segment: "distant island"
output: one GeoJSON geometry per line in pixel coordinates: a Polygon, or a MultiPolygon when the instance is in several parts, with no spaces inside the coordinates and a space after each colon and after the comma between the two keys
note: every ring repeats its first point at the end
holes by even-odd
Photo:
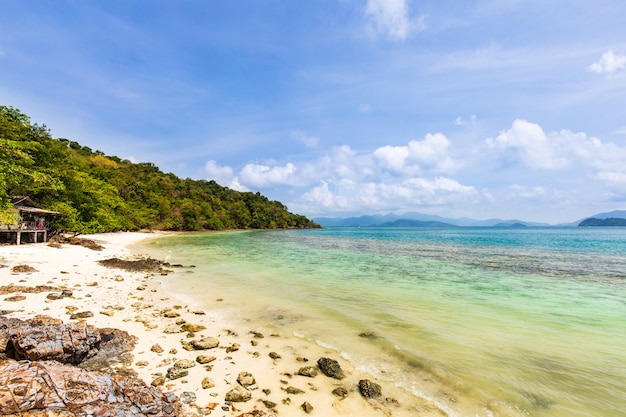
{"type": "Polygon", "coordinates": [[[425,221],[406,219],[401,219],[391,222],[384,223],[377,226],[382,227],[456,227],[454,225],[437,221],[425,221]]]}
{"type": "Polygon", "coordinates": [[[588,218],[579,223],[578,227],[626,227],[626,219],[622,218],[607,218],[603,219],[595,218],[588,218]]]}

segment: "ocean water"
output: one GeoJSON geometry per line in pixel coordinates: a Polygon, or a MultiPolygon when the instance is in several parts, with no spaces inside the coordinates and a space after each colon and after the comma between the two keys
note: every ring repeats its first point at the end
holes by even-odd
{"type": "Polygon", "coordinates": [[[235,318],[254,320],[282,329],[301,338],[330,347],[377,378],[391,381],[400,389],[435,403],[444,415],[463,416],[617,417],[626,415],[626,229],[614,228],[328,228],[320,230],[253,231],[175,235],[152,240],[148,247],[168,256],[170,262],[196,265],[192,273],[180,273],[169,283],[170,289],[235,318]],[[359,337],[365,331],[372,337],[359,337]]]}

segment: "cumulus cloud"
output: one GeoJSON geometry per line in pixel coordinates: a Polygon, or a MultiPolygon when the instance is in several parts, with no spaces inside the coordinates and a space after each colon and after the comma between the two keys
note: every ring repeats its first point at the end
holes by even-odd
{"type": "Polygon", "coordinates": [[[394,40],[403,40],[409,37],[413,30],[425,30],[425,16],[421,15],[415,18],[411,18],[409,10],[408,0],[368,0],[365,12],[372,22],[377,33],[387,36],[394,40]]]}
{"type": "MultiPolygon", "coordinates": [[[[519,119],[512,122],[512,126],[495,137],[460,150],[442,133],[426,134],[422,140],[413,140],[402,146],[385,145],[371,151],[358,150],[346,145],[334,147],[321,157],[276,163],[248,163],[238,172],[227,166],[220,166],[216,161],[207,161],[205,168],[207,176],[231,188],[244,191],[260,191],[271,197],[285,202],[293,211],[309,215],[335,215],[374,212],[394,212],[429,210],[436,212],[442,207],[458,207],[463,211],[475,204],[488,203],[489,207],[518,207],[521,211],[542,203],[557,205],[569,200],[579,202],[585,184],[595,183],[604,196],[614,194],[626,195],[626,148],[612,143],[605,143],[584,133],[567,130],[547,132],[538,124],[519,119]],[[463,154],[463,161],[452,155],[463,154]],[[458,172],[462,180],[454,177],[458,172]]],[[[588,190],[583,193],[591,200],[588,190]]]]}
{"type": "Polygon", "coordinates": [[[487,146],[509,156],[513,159],[519,160],[526,165],[533,168],[542,169],[556,169],[564,166],[567,162],[556,150],[556,145],[550,142],[547,136],[539,125],[523,120],[518,119],[513,122],[512,128],[499,134],[495,139],[490,138],[486,140],[487,146]]]}
{"type": "Polygon", "coordinates": [[[612,74],[625,68],[626,68],[626,55],[622,55],[616,54],[611,50],[607,51],[609,52],[604,53],[600,59],[589,66],[588,69],[589,71],[594,72],[601,74],[612,74]]]}
{"type": "Polygon", "coordinates": [[[225,184],[229,183],[234,179],[234,175],[232,167],[218,165],[216,161],[212,160],[206,162],[204,169],[205,174],[209,180],[210,179],[214,180],[220,184],[225,184]]]}
{"type": "Polygon", "coordinates": [[[514,121],[512,127],[508,130],[503,132],[494,139],[490,138],[485,141],[487,148],[496,152],[494,157],[510,165],[515,165],[519,163],[530,168],[542,170],[556,170],[568,168],[573,169],[587,168],[596,171],[610,171],[624,169],[624,162],[626,158],[626,150],[612,143],[604,143],[599,139],[581,132],[576,133],[566,129],[546,134],[539,125],[519,119],[514,121]]]}
{"type": "Polygon", "coordinates": [[[373,154],[374,160],[383,168],[396,174],[409,175],[414,175],[420,172],[426,171],[441,172],[450,172],[454,171],[456,165],[453,159],[447,154],[450,143],[448,139],[441,133],[435,134],[427,134],[422,141],[411,141],[405,146],[392,146],[388,145],[377,149],[373,154]]]}
{"type": "Polygon", "coordinates": [[[269,186],[284,185],[298,185],[299,181],[296,175],[297,168],[293,163],[288,163],[283,166],[277,166],[271,167],[266,165],[254,164],[247,164],[240,172],[238,178],[243,184],[253,188],[265,188],[269,186]]]}

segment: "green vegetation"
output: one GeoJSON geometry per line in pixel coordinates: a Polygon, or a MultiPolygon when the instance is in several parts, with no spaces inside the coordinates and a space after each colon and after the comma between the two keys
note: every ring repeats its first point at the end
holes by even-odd
{"type": "Polygon", "coordinates": [[[578,227],[626,227],[626,219],[620,218],[608,218],[604,219],[592,218],[588,218],[579,223],[578,227]]]}
{"type": "Polygon", "coordinates": [[[153,163],[135,163],[92,150],[73,141],[52,138],[45,125],[32,124],[29,117],[12,107],[0,106],[0,222],[9,218],[10,196],[26,195],[46,209],[57,211],[62,215],[48,218],[50,226],[59,230],[92,233],[149,228],[165,230],[202,230],[288,228],[307,228],[320,226],[303,216],[290,213],[284,205],[276,201],[270,201],[259,193],[240,192],[221,186],[214,181],[182,179],[170,173],[164,174],[153,163]]]}

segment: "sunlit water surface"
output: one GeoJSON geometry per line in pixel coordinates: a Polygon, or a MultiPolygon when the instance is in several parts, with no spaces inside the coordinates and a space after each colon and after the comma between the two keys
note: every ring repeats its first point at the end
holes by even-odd
{"type": "Polygon", "coordinates": [[[191,274],[177,274],[169,289],[216,308],[215,298],[219,296],[224,314],[249,318],[282,328],[298,336],[336,349],[361,369],[435,403],[450,416],[526,415],[546,417],[605,416],[624,416],[626,412],[626,230],[617,228],[539,228],[517,229],[473,228],[329,228],[321,230],[261,231],[186,234],[156,239],[148,247],[167,254],[170,262],[196,265],[191,274]],[[371,332],[373,337],[358,337],[362,332],[371,332]]]}

